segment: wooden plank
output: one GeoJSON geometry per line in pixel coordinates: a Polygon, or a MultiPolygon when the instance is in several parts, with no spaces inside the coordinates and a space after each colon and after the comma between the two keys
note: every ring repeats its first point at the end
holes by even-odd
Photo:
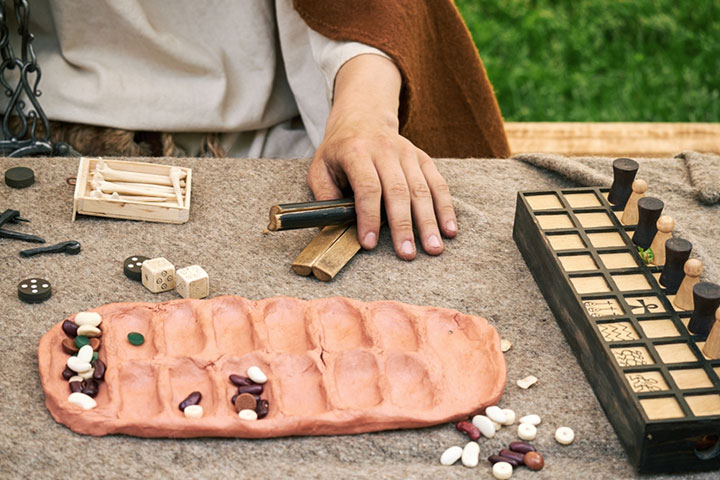
{"type": "Polygon", "coordinates": [[[337,274],[353,257],[361,248],[358,237],[356,224],[352,224],[328,250],[320,256],[313,266],[312,269],[314,276],[320,280],[327,282],[334,278],[337,274]]]}
{"type": "Polygon", "coordinates": [[[720,153],[720,123],[640,123],[544,122],[506,122],[505,128],[513,154],[528,153],[552,153],[571,156],[592,156],[667,157],[686,150],[692,150],[700,152],[720,153]]]}
{"type": "Polygon", "coordinates": [[[312,272],[312,267],[318,260],[340,237],[347,229],[350,225],[334,225],[324,227],[295,259],[291,265],[295,273],[302,276],[309,276],[312,272]]]}

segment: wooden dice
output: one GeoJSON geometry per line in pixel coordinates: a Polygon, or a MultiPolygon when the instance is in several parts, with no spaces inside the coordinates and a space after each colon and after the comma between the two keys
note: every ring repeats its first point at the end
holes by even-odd
{"type": "Polygon", "coordinates": [[[209,294],[209,277],[206,271],[198,265],[193,265],[177,270],[176,275],[177,280],[176,285],[177,292],[184,298],[193,298],[198,299],[207,297],[209,294]]]}
{"type": "Polygon", "coordinates": [[[163,257],[157,257],[143,262],[142,267],[142,283],[147,289],[154,293],[158,293],[168,291],[174,289],[176,285],[176,274],[174,265],[163,257]]]}

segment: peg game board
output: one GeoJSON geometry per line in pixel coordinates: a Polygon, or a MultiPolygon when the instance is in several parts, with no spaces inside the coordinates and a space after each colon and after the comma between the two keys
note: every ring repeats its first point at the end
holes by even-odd
{"type": "Polygon", "coordinates": [[[626,450],[632,464],[642,472],[720,469],[720,359],[710,360],[703,355],[701,338],[690,333],[686,327],[692,312],[676,310],[669,296],[657,281],[663,269],[644,263],[631,239],[634,226],[624,226],[607,198],[608,188],[577,188],[552,191],[518,192],[513,237],[605,412],[626,450]]]}

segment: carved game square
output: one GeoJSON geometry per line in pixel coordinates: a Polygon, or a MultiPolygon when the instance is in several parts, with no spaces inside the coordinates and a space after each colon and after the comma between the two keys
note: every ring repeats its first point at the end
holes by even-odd
{"type": "Polygon", "coordinates": [[[564,195],[566,199],[570,206],[574,208],[593,207],[601,207],[602,205],[597,197],[594,193],[590,192],[588,193],[568,193],[564,195]]]}
{"type": "Polygon", "coordinates": [[[553,214],[551,215],[537,215],[536,217],[542,229],[547,230],[553,229],[568,228],[573,228],[574,226],[570,218],[567,214],[553,214]]]}
{"type": "Polygon", "coordinates": [[[616,299],[612,298],[607,299],[589,299],[583,300],[583,304],[588,312],[589,315],[594,318],[610,316],[619,316],[624,315],[624,312],[616,299]]]}
{"type": "Polygon", "coordinates": [[[570,279],[577,292],[580,294],[609,292],[610,289],[603,276],[588,276],[586,277],[571,277],[570,279]]]}
{"type": "Polygon", "coordinates": [[[602,253],[599,255],[601,260],[608,269],[632,268],[636,268],[638,266],[634,257],[630,253],[624,252],[618,253],[602,253]]]}
{"type": "Polygon", "coordinates": [[[631,367],[649,365],[655,364],[649,353],[645,347],[639,346],[641,347],[624,347],[612,348],[611,350],[616,359],[616,360],[621,367],[631,367]]]}
{"type": "Polygon", "coordinates": [[[720,394],[711,394],[709,395],[701,395],[685,396],[685,399],[694,415],[699,416],[703,416],[720,415],[720,394]]]}
{"type": "Polygon", "coordinates": [[[675,363],[692,362],[696,361],[697,359],[686,343],[672,343],[674,344],[655,345],[655,348],[663,362],[667,364],[675,363]]]}
{"type": "Polygon", "coordinates": [[[699,388],[711,388],[713,385],[709,378],[703,369],[681,369],[677,370],[670,370],[670,373],[678,387],[683,390],[699,388]]]}
{"type": "Polygon", "coordinates": [[[647,372],[631,373],[625,375],[633,391],[637,393],[644,393],[668,390],[669,388],[662,375],[659,371],[651,371],[647,372]]]}
{"type": "Polygon", "coordinates": [[[661,320],[653,320],[641,321],[640,325],[643,331],[648,338],[675,337],[681,336],[680,334],[672,321],[668,319],[663,319],[661,320]]]}
{"type": "Polygon", "coordinates": [[[620,247],[626,246],[625,242],[618,232],[600,232],[598,233],[588,233],[587,235],[590,241],[595,248],[620,247]]]}
{"type": "Polygon", "coordinates": [[[542,195],[526,195],[525,197],[528,203],[533,210],[545,210],[549,209],[564,208],[560,201],[558,197],[554,194],[544,194],[542,195]]]}
{"type": "Polygon", "coordinates": [[[559,256],[559,259],[565,270],[569,272],[588,270],[597,270],[597,265],[589,254],[585,254],[581,255],[567,255],[559,256]]]}
{"type": "Polygon", "coordinates": [[[655,296],[644,296],[642,297],[625,297],[625,300],[630,307],[633,314],[640,315],[662,313],[667,312],[659,298],[655,296]]]}
{"type": "Polygon", "coordinates": [[[667,397],[665,398],[657,398],[641,399],[640,402],[646,414],[650,420],[657,420],[675,418],[681,418],[685,416],[677,400],[673,397],[667,397]]]}
{"type": "Polygon", "coordinates": [[[640,338],[630,322],[615,322],[610,323],[598,324],[598,327],[604,339],[608,342],[612,342],[632,340],[640,338]]]}
{"type": "Polygon", "coordinates": [[[613,280],[620,291],[632,291],[651,290],[651,286],[643,274],[630,274],[626,275],[619,274],[615,275],[612,275],[613,280]]]}
{"type": "Polygon", "coordinates": [[[584,228],[605,227],[609,227],[614,225],[612,221],[608,215],[604,212],[593,212],[589,213],[576,213],[576,216],[584,228]]]}
{"type": "Polygon", "coordinates": [[[575,234],[563,234],[561,235],[548,235],[547,237],[553,249],[558,251],[562,250],[581,249],[585,248],[585,245],[579,235],[575,234]]]}

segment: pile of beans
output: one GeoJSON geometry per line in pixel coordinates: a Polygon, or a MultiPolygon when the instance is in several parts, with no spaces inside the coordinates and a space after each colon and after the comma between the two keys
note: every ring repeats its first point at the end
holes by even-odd
{"type": "MultiPolygon", "coordinates": [[[[538,453],[535,447],[528,443],[520,441],[516,441],[510,443],[507,449],[502,449],[496,455],[492,455],[487,459],[492,465],[495,474],[495,465],[499,463],[507,463],[512,467],[509,472],[512,472],[512,468],[516,468],[523,465],[532,470],[541,470],[544,466],[544,459],[542,455],[538,453]]],[[[501,472],[507,471],[507,467],[501,466],[497,468],[501,472]]]]}
{"type": "Polygon", "coordinates": [[[62,349],[70,355],[61,377],[68,381],[70,393],[68,401],[86,410],[94,408],[97,404],[94,398],[98,393],[100,385],[104,380],[106,366],[97,356],[102,344],[101,340],[102,332],[99,327],[102,321],[101,316],[95,312],[80,312],[72,320],[66,319],[61,326],[67,337],[62,342],[62,349]]]}
{"type": "Polygon", "coordinates": [[[232,384],[238,387],[237,393],[232,396],[231,401],[238,413],[239,418],[246,420],[255,420],[264,418],[268,414],[269,408],[269,402],[261,397],[264,391],[264,385],[267,381],[267,377],[258,366],[251,366],[247,372],[247,376],[243,376],[235,374],[230,374],[229,379],[232,384]]]}
{"type": "Polygon", "coordinates": [[[186,418],[201,418],[203,415],[203,408],[199,404],[202,399],[202,394],[198,391],[194,391],[187,396],[179,405],[179,409],[183,412],[186,418]]]}

